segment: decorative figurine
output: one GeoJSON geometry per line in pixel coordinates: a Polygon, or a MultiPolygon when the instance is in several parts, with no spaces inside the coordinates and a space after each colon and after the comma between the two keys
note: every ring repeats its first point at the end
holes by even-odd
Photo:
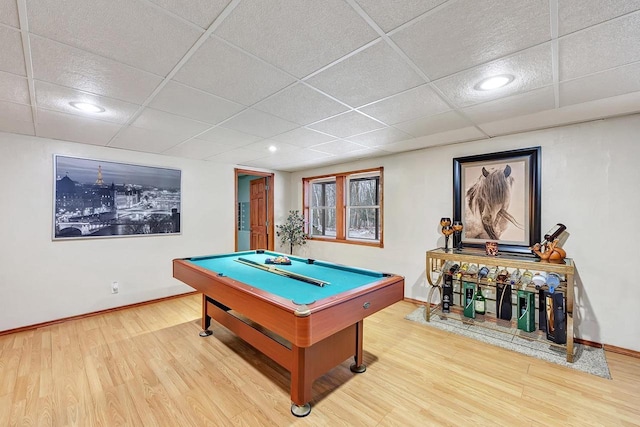
{"type": "Polygon", "coordinates": [[[556,239],[551,242],[536,243],[533,247],[530,248],[536,255],[542,259],[550,262],[561,263],[566,256],[566,252],[561,248],[557,246],[558,242],[558,239],[556,239]]]}

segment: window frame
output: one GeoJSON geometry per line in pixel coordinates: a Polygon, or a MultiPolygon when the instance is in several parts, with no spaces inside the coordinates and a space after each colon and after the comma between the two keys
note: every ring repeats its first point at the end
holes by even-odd
{"type": "Polygon", "coordinates": [[[302,211],[305,218],[305,231],[310,238],[316,241],[323,241],[352,244],[384,248],[383,240],[384,232],[384,190],[383,167],[373,168],[353,171],[322,175],[302,178],[303,196],[303,207],[302,211]],[[350,208],[377,208],[374,206],[349,206],[347,198],[349,194],[349,182],[352,180],[377,176],[379,180],[379,203],[378,207],[379,215],[379,240],[349,238],[347,228],[349,224],[349,217],[347,216],[350,208]],[[335,209],[336,221],[336,236],[310,235],[311,217],[311,202],[310,198],[311,192],[311,185],[315,183],[328,182],[332,182],[335,181],[336,189],[336,204],[335,209]]]}

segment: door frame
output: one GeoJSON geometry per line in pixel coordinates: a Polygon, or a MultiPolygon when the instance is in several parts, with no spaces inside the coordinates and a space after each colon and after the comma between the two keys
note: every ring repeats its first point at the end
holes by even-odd
{"type": "Polygon", "coordinates": [[[234,250],[238,251],[238,208],[238,180],[240,176],[248,175],[258,177],[268,177],[267,204],[267,219],[268,223],[267,230],[267,250],[274,251],[274,202],[274,173],[256,171],[245,169],[234,168],[235,176],[235,180],[234,197],[235,201],[234,206],[234,216],[235,220],[234,225],[234,250]]]}

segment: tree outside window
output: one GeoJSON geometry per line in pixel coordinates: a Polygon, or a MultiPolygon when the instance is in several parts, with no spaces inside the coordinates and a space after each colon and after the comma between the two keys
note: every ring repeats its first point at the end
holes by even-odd
{"type": "Polygon", "coordinates": [[[350,172],[326,176],[303,178],[304,200],[304,216],[308,223],[308,233],[315,238],[323,240],[370,245],[382,247],[382,184],[383,168],[369,170],[350,172]]]}

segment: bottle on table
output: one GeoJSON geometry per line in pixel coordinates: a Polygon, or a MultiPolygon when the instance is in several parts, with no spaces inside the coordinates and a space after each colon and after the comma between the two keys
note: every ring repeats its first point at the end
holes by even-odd
{"type": "Polygon", "coordinates": [[[489,269],[487,266],[483,266],[483,267],[479,269],[478,274],[478,279],[482,279],[486,277],[488,274],[490,270],[489,269]]]}
{"type": "Polygon", "coordinates": [[[521,273],[519,268],[518,268],[510,274],[510,284],[515,287],[519,282],[521,277],[521,273]]]}
{"type": "Polygon", "coordinates": [[[497,278],[498,272],[499,271],[497,266],[493,266],[495,267],[492,267],[487,275],[487,281],[490,282],[495,282],[497,278]]]}
{"type": "Polygon", "coordinates": [[[550,272],[552,273],[549,273],[546,279],[546,283],[549,288],[549,293],[554,293],[556,288],[560,285],[561,280],[560,275],[554,272],[550,272]]]}
{"type": "Polygon", "coordinates": [[[464,275],[468,274],[469,263],[462,263],[462,264],[460,267],[460,268],[457,273],[457,278],[459,279],[464,275]]]}
{"type": "Polygon", "coordinates": [[[547,276],[548,276],[546,272],[536,272],[533,276],[532,281],[534,284],[536,289],[541,289],[539,288],[546,284],[547,276]]]}
{"type": "Polygon", "coordinates": [[[506,268],[502,268],[504,269],[499,270],[496,280],[501,283],[505,283],[508,284],[509,273],[507,269],[506,268]]]}
{"type": "Polygon", "coordinates": [[[444,273],[448,272],[451,267],[454,263],[453,261],[446,261],[442,267],[441,272],[441,273],[445,274],[444,273]]]}
{"type": "Polygon", "coordinates": [[[467,270],[467,274],[470,275],[474,275],[478,274],[479,268],[478,264],[470,264],[467,270]]]}
{"type": "Polygon", "coordinates": [[[456,275],[460,268],[460,265],[456,263],[451,266],[450,266],[449,270],[449,274],[453,275],[452,276],[456,275]]]}
{"type": "Polygon", "coordinates": [[[478,314],[482,314],[484,315],[486,311],[486,300],[482,293],[482,289],[481,289],[480,285],[478,285],[477,290],[474,301],[474,305],[475,313],[478,314]]]}
{"type": "Polygon", "coordinates": [[[564,224],[558,223],[553,227],[544,235],[544,239],[541,243],[541,245],[543,245],[550,242],[553,242],[562,232],[566,230],[566,226],[564,224]]]}
{"type": "Polygon", "coordinates": [[[531,282],[533,277],[533,273],[527,269],[525,272],[523,272],[520,279],[521,287],[524,290],[531,282]]]}

